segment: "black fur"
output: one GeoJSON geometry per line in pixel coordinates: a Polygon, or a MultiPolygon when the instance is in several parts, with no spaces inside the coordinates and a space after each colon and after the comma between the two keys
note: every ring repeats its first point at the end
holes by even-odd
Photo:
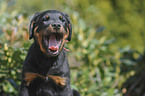
{"type": "MultiPolygon", "coordinates": [[[[18,96],[80,96],[80,95],[77,91],[71,90],[70,81],[70,71],[67,58],[67,54],[64,49],[58,50],[60,51],[59,54],[58,54],[54,56],[53,55],[42,52],[42,51],[38,42],[35,38],[34,31],[37,25],[38,27],[37,32],[41,31],[42,30],[46,30],[46,28],[50,23],[48,20],[48,25],[45,24],[42,18],[47,14],[53,14],[54,17],[53,16],[54,21],[60,22],[60,25],[61,23],[66,31],[67,31],[66,28],[68,28],[69,32],[70,32],[68,38],[67,38],[70,42],[71,38],[71,34],[72,30],[71,27],[71,23],[69,19],[68,15],[65,14],[55,10],[47,10],[47,11],[36,13],[31,22],[30,27],[30,39],[33,38],[34,38],[34,42],[29,49],[29,50],[24,63],[23,65],[22,74],[22,80],[18,96]],[[55,76],[59,76],[65,78],[66,80],[66,86],[60,87],[62,86],[57,85],[51,78],[48,78],[48,80],[43,79],[39,77],[34,79],[27,87],[27,84],[28,82],[24,80],[25,76],[25,72],[26,73],[29,72],[30,72],[39,74],[43,76],[46,76],[47,74],[55,76]],[[64,22],[66,23],[63,23],[57,19],[54,18],[59,18],[58,17],[57,15],[60,15],[64,16],[64,22]],[[70,24],[70,26],[67,25],[70,24]],[[56,14],[56,16],[54,15],[55,14],[56,14]]],[[[42,41],[42,45],[44,45],[43,43],[42,41]]]]}
{"type": "MultiPolygon", "coordinates": [[[[54,80],[50,79],[52,78],[44,79],[40,77],[38,77],[34,79],[33,82],[32,81],[28,87],[27,85],[27,87],[29,91],[28,90],[29,96],[67,96],[68,94],[69,93],[64,93],[65,89],[63,86],[60,86],[55,83],[54,80]]],[[[75,96],[77,96],[76,94],[75,96]]]]}

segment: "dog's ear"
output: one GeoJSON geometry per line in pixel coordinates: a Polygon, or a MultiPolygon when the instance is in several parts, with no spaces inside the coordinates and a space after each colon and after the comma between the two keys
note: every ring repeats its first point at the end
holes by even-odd
{"type": "Polygon", "coordinates": [[[41,12],[37,12],[33,17],[30,23],[29,30],[29,39],[32,39],[34,36],[34,30],[36,26],[35,24],[38,17],[39,17],[40,13],[41,12]]]}
{"type": "Polygon", "coordinates": [[[67,40],[70,41],[71,41],[72,29],[72,25],[69,17],[68,14],[67,14],[64,12],[62,12],[66,19],[67,19],[68,23],[68,25],[69,35],[67,40]]]}

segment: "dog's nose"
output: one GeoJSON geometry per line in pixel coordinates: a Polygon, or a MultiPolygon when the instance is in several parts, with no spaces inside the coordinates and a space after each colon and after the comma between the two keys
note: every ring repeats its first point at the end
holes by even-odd
{"type": "Polygon", "coordinates": [[[52,26],[54,29],[60,29],[61,27],[60,23],[53,23],[52,26]]]}

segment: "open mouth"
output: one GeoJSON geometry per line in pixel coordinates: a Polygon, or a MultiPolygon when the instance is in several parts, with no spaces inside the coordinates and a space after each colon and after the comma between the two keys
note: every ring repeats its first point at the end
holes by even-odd
{"type": "Polygon", "coordinates": [[[46,47],[47,51],[48,52],[54,55],[59,53],[59,49],[61,46],[62,36],[63,38],[62,34],[58,33],[53,33],[51,34],[49,35],[51,36],[45,36],[44,39],[45,44],[47,48],[46,47]]]}

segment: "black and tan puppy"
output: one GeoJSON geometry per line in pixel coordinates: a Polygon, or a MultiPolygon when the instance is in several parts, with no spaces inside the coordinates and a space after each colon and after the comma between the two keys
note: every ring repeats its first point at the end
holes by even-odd
{"type": "Polygon", "coordinates": [[[63,47],[66,41],[70,41],[71,40],[71,36],[72,30],[71,23],[68,15],[65,13],[60,12],[56,10],[46,10],[48,11],[40,12],[36,13],[32,19],[30,26],[29,33],[30,31],[30,39],[34,38],[34,42],[31,46],[28,52],[27,56],[23,65],[22,76],[22,80],[18,96],[80,96],[78,92],[74,90],[71,90],[70,85],[70,72],[67,57],[67,55],[63,47]]]}

